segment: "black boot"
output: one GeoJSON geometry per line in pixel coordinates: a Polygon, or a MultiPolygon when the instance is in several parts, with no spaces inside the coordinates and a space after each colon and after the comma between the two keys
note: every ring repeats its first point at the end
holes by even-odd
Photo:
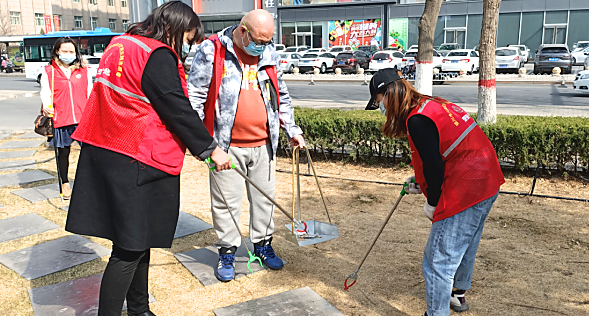
{"type": "Polygon", "coordinates": [[[137,314],[128,314],[128,316],[156,316],[155,314],[150,311],[148,311],[143,313],[137,314]]]}

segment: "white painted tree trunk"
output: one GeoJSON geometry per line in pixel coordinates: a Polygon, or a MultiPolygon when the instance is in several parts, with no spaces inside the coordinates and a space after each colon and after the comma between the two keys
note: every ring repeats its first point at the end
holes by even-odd
{"type": "Polygon", "coordinates": [[[496,87],[493,79],[493,84],[483,85],[479,84],[478,91],[478,100],[479,104],[477,116],[477,121],[484,124],[491,123],[495,123],[497,115],[496,110],[496,87]]]}
{"type": "Polygon", "coordinates": [[[418,61],[416,65],[415,87],[417,91],[423,94],[431,96],[433,93],[433,62],[420,62],[418,61]]]}

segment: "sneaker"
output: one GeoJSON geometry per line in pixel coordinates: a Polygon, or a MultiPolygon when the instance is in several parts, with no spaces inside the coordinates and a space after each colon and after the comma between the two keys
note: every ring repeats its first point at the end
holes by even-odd
{"type": "Polygon", "coordinates": [[[261,258],[262,262],[269,268],[275,270],[283,268],[283,262],[281,258],[276,255],[271,245],[272,237],[268,240],[264,241],[254,244],[254,254],[261,258]]]}
{"type": "Polygon", "coordinates": [[[235,271],[235,257],[236,247],[227,248],[223,247],[219,251],[219,258],[218,265],[214,272],[216,278],[220,281],[224,282],[228,282],[234,279],[235,271]]]}
{"type": "Polygon", "coordinates": [[[465,301],[465,290],[454,290],[456,291],[452,291],[452,294],[450,302],[450,308],[456,312],[463,312],[468,310],[469,308],[465,301]]]}

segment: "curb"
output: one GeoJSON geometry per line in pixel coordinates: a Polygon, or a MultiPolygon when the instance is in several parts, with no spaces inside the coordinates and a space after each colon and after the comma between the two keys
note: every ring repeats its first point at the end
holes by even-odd
{"type": "Polygon", "coordinates": [[[25,78],[27,74],[21,73],[10,74],[0,73],[0,77],[6,77],[8,78],[12,77],[21,78],[25,78]]]}
{"type": "MultiPolygon", "coordinates": [[[[496,85],[505,84],[545,84],[558,85],[562,84],[562,81],[551,81],[529,80],[508,80],[504,81],[496,81],[496,85]]],[[[363,83],[365,82],[363,78],[352,78],[348,79],[344,78],[313,78],[313,82],[334,83],[363,83]]],[[[468,84],[478,84],[478,80],[445,80],[444,83],[447,84],[457,84],[461,83],[468,84]]],[[[294,78],[290,77],[284,78],[282,79],[286,82],[304,82],[311,83],[311,77],[305,78],[306,77],[294,78]]],[[[573,80],[565,80],[565,84],[573,85],[573,80]]],[[[413,82],[413,79],[408,81],[413,82]]],[[[370,81],[370,78],[367,79],[370,81]]]]}
{"type": "Polygon", "coordinates": [[[9,99],[20,98],[26,97],[26,98],[30,97],[39,96],[40,94],[40,92],[39,91],[35,92],[26,92],[14,94],[1,94],[1,89],[0,91],[0,101],[9,99]]]}

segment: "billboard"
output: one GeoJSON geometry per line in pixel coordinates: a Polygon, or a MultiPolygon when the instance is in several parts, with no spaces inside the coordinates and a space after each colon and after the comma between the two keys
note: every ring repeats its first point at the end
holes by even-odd
{"type": "Polygon", "coordinates": [[[402,48],[403,50],[407,50],[408,36],[408,18],[399,18],[395,19],[389,19],[389,47],[398,48],[402,48]]]}
{"type": "Polygon", "coordinates": [[[367,20],[344,20],[328,21],[329,42],[328,40],[329,47],[344,45],[350,45],[355,50],[358,46],[371,45],[381,46],[381,19],[369,19],[367,20]]]}
{"type": "Polygon", "coordinates": [[[15,66],[20,67],[24,67],[24,56],[22,52],[21,51],[21,47],[23,46],[9,46],[7,47],[8,51],[8,58],[13,62],[15,66]]]}

